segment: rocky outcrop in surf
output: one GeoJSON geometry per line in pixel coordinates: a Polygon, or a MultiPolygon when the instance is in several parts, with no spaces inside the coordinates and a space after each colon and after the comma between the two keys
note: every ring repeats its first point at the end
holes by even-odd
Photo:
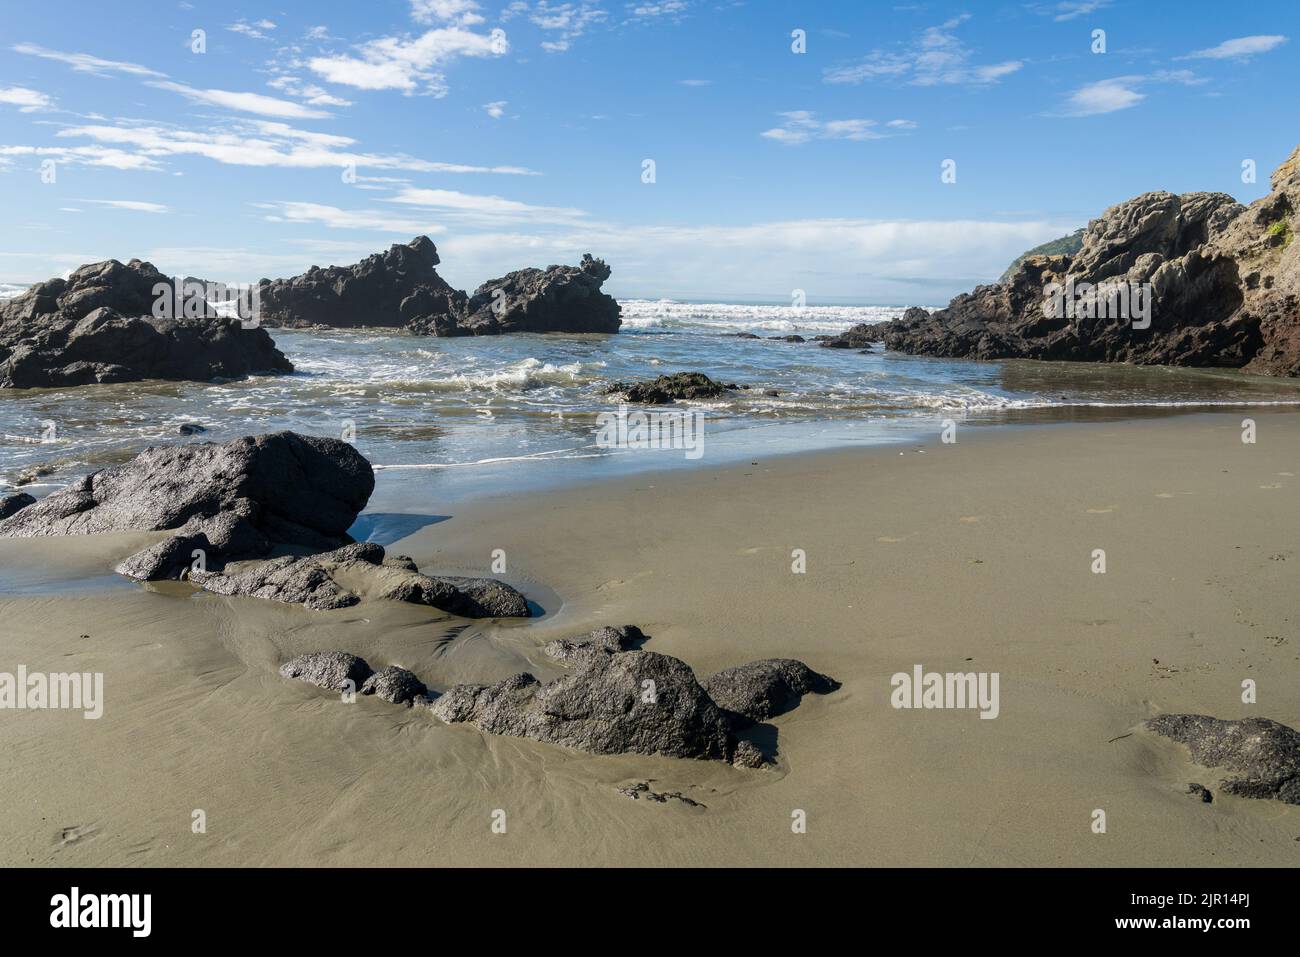
{"type": "Polygon", "coordinates": [[[263,280],[260,286],[261,322],[272,327],[394,327],[420,334],[449,337],[525,332],[616,333],[621,325],[619,304],[600,289],[612,270],[603,261],[584,254],[579,266],[557,265],[519,270],[482,284],[471,296],[450,286],[434,269],[441,262],[435,244],[425,235],[349,266],[314,267],[304,274],[289,279],[263,280]]]}
{"type": "Polygon", "coordinates": [[[714,381],[705,374],[697,372],[681,372],[668,375],[662,375],[653,380],[632,383],[626,382],[615,382],[606,387],[605,394],[622,396],[626,401],[649,404],[665,404],[681,400],[695,400],[716,398],[729,392],[745,388],[734,383],[726,384],[714,381]]]}
{"type": "Polygon", "coordinates": [[[1270,194],[1246,207],[1222,193],[1147,193],[1116,205],[1088,225],[1077,253],[1026,257],[1004,282],[975,288],[933,314],[917,309],[890,325],[884,334],[887,349],[916,354],[983,359],[1021,358],[1224,367],[1264,374],[1300,376],[1300,245],[1294,242],[1300,207],[1300,147],[1272,174],[1270,194]],[[1144,296],[1151,309],[1144,316],[1134,306],[1134,298],[1144,296]]]}
{"type": "MultiPolygon", "coordinates": [[[[293,372],[293,367],[261,328],[246,328],[237,318],[221,318],[198,291],[187,297],[196,308],[177,311],[169,307],[178,300],[175,281],[161,274],[152,264],[134,259],[126,264],[113,260],[81,266],[66,279],[56,278],[37,284],[18,297],[0,303],[0,388],[36,388],[139,381],[149,379],[206,381],[293,372]]],[[[197,280],[181,280],[181,302],[187,301],[186,288],[197,280]]]]}
{"type": "Polygon", "coordinates": [[[1162,714],[1144,722],[1147,729],[1186,746],[1194,762],[1207,768],[1223,768],[1235,775],[1224,780],[1220,789],[1225,793],[1242,797],[1279,800],[1285,803],[1300,805],[1300,732],[1278,722],[1262,718],[1227,720],[1197,714],[1162,714]]]}

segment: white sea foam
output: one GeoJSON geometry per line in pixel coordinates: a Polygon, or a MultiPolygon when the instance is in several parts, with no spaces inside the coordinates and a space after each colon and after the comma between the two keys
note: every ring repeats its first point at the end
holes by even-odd
{"type": "Polygon", "coordinates": [[[697,327],[700,331],[772,333],[835,333],[860,323],[883,321],[900,317],[907,306],[855,306],[811,305],[802,307],[768,304],[689,303],[672,300],[632,300],[620,300],[624,330],[697,327]]]}

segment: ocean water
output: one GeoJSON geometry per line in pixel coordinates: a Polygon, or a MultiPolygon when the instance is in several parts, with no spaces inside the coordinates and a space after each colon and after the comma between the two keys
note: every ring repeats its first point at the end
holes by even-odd
{"type": "Polygon", "coordinates": [[[860,322],[893,318],[903,307],[750,305],[625,300],[623,331],[617,335],[526,335],[456,339],[423,338],[383,331],[269,331],[298,369],[295,375],[225,383],[141,383],[68,389],[0,391],[0,487],[22,484],[38,496],[85,472],[123,461],[150,444],[214,440],[287,428],[316,435],[348,436],[379,470],[374,510],[436,511],[441,503],[488,493],[570,482],[616,472],[712,464],[792,451],[933,438],[950,419],[971,426],[1165,414],[1227,408],[1300,408],[1300,383],[1218,371],[1057,363],[956,361],[903,356],[874,347],[867,353],[738,336],[741,331],[765,336],[833,334],[860,322]],[[701,371],[716,379],[750,386],[714,401],[689,404],[703,416],[703,453],[691,459],[680,449],[606,449],[597,445],[597,415],[618,406],[603,390],[610,381],[643,379],[678,371],[701,371]],[[177,433],[183,423],[201,425],[208,431],[191,439],[177,433]]]}

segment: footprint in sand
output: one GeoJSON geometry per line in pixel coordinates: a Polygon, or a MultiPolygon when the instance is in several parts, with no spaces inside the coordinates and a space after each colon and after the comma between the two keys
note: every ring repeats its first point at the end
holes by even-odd
{"type": "Polygon", "coordinates": [[[57,843],[66,846],[70,846],[92,837],[98,832],[98,826],[93,825],[74,825],[61,828],[57,837],[57,843]]]}

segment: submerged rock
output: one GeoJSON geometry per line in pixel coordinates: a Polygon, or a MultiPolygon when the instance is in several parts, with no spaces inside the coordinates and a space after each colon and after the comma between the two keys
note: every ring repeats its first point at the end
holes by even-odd
{"type": "Polygon", "coordinates": [[[204,381],[293,372],[293,366],[276,347],[264,328],[243,328],[237,319],[222,318],[204,304],[191,318],[157,318],[153,313],[157,287],[163,298],[175,300],[175,282],[158,271],[152,264],[134,259],[125,264],[112,260],[82,266],[69,276],[38,283],[22,295],[0,303],[0,388],[66,387],[95,383],[118,383],[151,379],[204,381]]]}
{"type": "Polygon", "coordinates": [[[627,401],[654,404],[664,404],[679,400],[693,400],[713,398],[741,388],[735,384],[724,384],[716,382],[703,373],[695,372],[682,372],[669,375],[662,375],[651,381],[634,383],[616,382],[607,387],[606,394],[622,394],[627,401]]]}
{"type": "Polygon", "coordinates": [[[820,347],[842,349],[867,349],[872,343],[883,342],[889,322],[860,323],[835,336],[820,337],[820,347]]]}
{"type": "Polygon", "coordinates": [[[1206,767],[1223,768],[1238,774],[1223,781],[1221,788],[1226,793],[1244,797],[1279,800],[1291,804],[1300,804],[1300,732],[1269,719],[1253,718],[1236,721],[1191,714],[1163,714],[1148,720],[1144,725],[1147,729],[1187,746],[1194,762],[1206,767]]]}
{"type": "Polygon", "coordinates": [[[792,659],[765,659],[720,671],[701,683],[712,699],[732,716],[737,728],[766,720],[796,707],[805,693],[827,694],[840,688],[838,681],[814,671],[802,662],[792,659]]]}
{"type": "Polygon", "coordinates": [[[246,596],[302,605],[313,610],[331,610],[348,607],[358,603],[358,596],[341,588],[332,578],[328,569],[318,560],[293,556],[283,556],[240,571],[192,571],[189,576],[190,581],[210,592],[228,596],[246,596]]]}
{"type": "Polygon", "coordinates": [[[364,695],[374,695],[391,703],[411,706],[416,699],[426,695],[428,690],[424,683],[410,671],[396,666],[388,666],[367,677],[359,690],[364,695]]]}
{"type": "Polygon", "coordinates": [[[372,670],[365,660],[356,655],[343,652],[315,652],[298,656],[280,666],[279,673],[282,677],[301,680],[332,691],[357,691],[372,674],[372,670]]]}
{"type": "Polygon", "coordinates": [[[679,791],[672,791],[656,792],[650,786],[651,781],[639,781],[627,786],[616,788],[617,793],[634,800],[646,800],[658,803],[666,803],[671,799],[691,807],[706,808],[707,806],[688,797],[679,791]]]}

